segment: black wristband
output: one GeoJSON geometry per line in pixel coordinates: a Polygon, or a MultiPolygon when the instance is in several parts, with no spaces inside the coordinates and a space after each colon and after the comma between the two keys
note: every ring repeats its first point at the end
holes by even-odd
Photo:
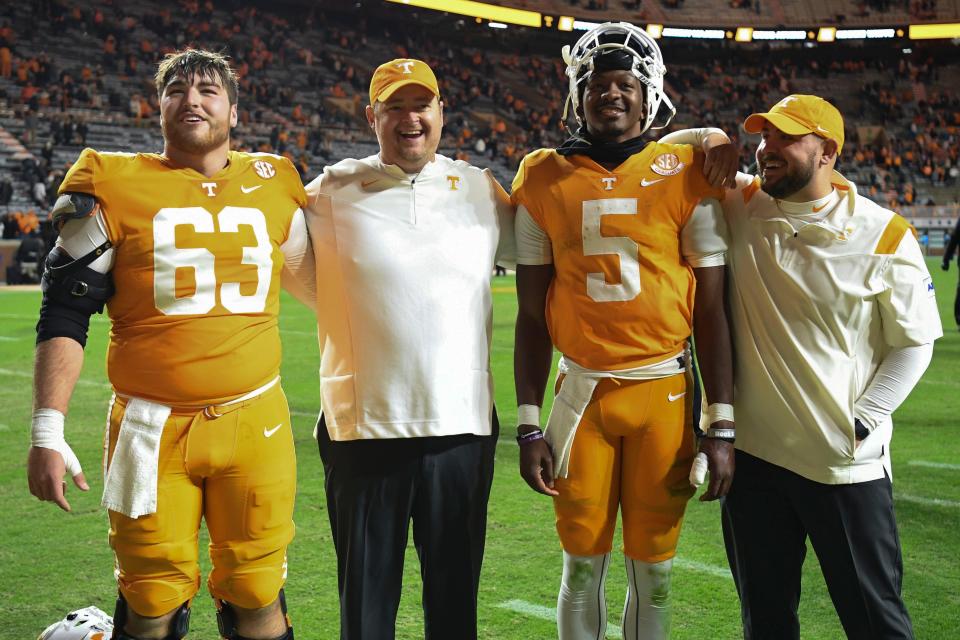
{"type": "Polygon", "coordinates": [[[705,437],[710,439],[719,440],[733,444],[735,443],[735,429],[723,429],[711,427],[705,432],[705,437]]]}

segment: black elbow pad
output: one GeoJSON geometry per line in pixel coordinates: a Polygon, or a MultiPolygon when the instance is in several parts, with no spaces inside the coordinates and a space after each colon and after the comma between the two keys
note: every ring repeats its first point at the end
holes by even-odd
{"type": "Polygon", "coordinates": [[[90,318],[95,313],[101,313],[107,300],[112,296],[115,291],[111,273],[100,273],[86,266],[109,248],[109,242],[87,256],[74,260],[57,246],[48,255],[41,283],[43,297],[37,328],[37,343],[56,337],[69,337],[85,347],[90,318]]]}

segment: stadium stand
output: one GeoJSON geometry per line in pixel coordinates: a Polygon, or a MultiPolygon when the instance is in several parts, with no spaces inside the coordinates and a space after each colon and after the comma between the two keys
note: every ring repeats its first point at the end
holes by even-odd
{"type": "MultiPolygon", "coordinates": [[[[161,141],[156,123],[157,100],[150,76],[159,56],[189,44],[223,50],[232,56],[241,79],[241,124],[233,135],[237,148],[277,152],[291,157],[306,181],[340,158],[373,154],[377,146],[362,116],[370,73],[382,60],[404,56],[422,57],[436,69],[445,102],[446,127],[441,151],[490,168],[508,186],[519,160],[532,148],[557,144],[566,134],[559,121],[567,88],[558,52],[577,35],[553,30],[489,29],[467,18],[378,2],[364,2],[359,12],[342,2],[238,3],[239,9],[196,0],[160,5],[141,0],[127,2],[42,0],[30,3],[5,3],[0,15],[0,207],[12,236],[23,233],[13,216],[44,218],[64,173],[85,145],[104,150],[160,150],[161,141]]],[[[700,42],[666,38],[660,40],[668,66],[667,89],[679,110],[673,127],[719,125],[740,145],[744,169],[750,166],[755,145],[738,127],[746,114],[765,108],[787,93],[820,93],[832,99],[847,116],[848,131],[842,169],[875,200],[921,220],[925,229],[951,229],[960,196],[960,103],[957,47],[948,41],[904,44],[904,40],[828,44],[700,42]]],[[[519,0],[500,4],[596,20],[611,19],[703,25],[705,15],[713,26],[744,24],[904,24],[909,21],[958,19],[960,1],[871,1],[689,0],[519,0]]],[[[52,231],[44,228],[48,247],[52,231]]]]}
{"type": "Polygon", "coordinates": [[[960,19],[960,7],[955,0],[908,0],[897,2],[890,0],[805,0],[801,2],[790,0],[505,0],[494,4],[529,9],[555,15],[571,15],[590,20],[606,20],[611,16],[641,24],[650,22],[673,25],[734,27],[743,24],[745,19],[758,26],[771,27],[790,25],[841,24],[845,26],[867,26],[897,24],[920,21],[952,22],[960,19]],[[709,16],[709,23],[705,22],[704,16],[709,16]]]}

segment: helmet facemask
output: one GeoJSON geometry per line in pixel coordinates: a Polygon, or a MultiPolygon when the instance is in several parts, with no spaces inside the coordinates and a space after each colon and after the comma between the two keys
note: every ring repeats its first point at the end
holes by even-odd
{"type": "Polygon", "coordinates": [[[644,117],[641,133],[666,127],[677,111],[663,89],[664,76],[666,71],[659,48],[654,40],[646,32],[631,24],[621,22],[603,24],[587,32],[572,47],[566,46],[561,50],[569,83],[569,91],[563,114],[563,121],[566,122],[571,105],[578,125],[583,126],[584,122],[580,112],[581,98],[584,87],[593,73],[613,69],[629,70],[638,80],[644,88],[644,117]],[[670,114],[662,124],[654,126],[661,105],[665,105],[670,114]]]}

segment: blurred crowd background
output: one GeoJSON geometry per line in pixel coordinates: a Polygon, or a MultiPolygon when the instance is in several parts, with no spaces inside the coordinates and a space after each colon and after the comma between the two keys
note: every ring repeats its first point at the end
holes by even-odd
{"type": "MultiPolygon", "coordinates": [[[[363,116],[371,72],[382,62],[399,56],[426,59],[440,80],[446,122],[440,151],[492,169],[507,189],[520,159],[532,149],[556,145],[569,134],[560,119],[568,87],[559,50],[581,34],[553,29],[495,28],[474,19],[383,2],[329,0],[274,2],[223,2],[184,0],[178,2],[35,0],[0,7],[0,217],[3,240],[30,244],[40,259],[55,237],[45,218],[66,170],[85,146],[117,151],[161,151],[153,72],[163,54],[190,45],[228,53],[241,79],[240,122],[232,137],[236,149],[275,152],[291,159],[307,182],[338,159],[375,154],[377,146],[363,116]]],[[[960,48],[955,41],[863,40],[828,43],[702,41],[665,37],[660,40],[668,70],[667,90],[678,110],[670,129],[706,126],[722,127],[740,148],[744,171],[751,166],[757,140],[741,131],[744,116],[765,109],[789,93],[816,93],[834,102],[845,115],[847,140],[839,168],[866,196],[914,220],[925,246],[936,252],[956,219],[960,197],[960,48]]],[[[623,19],[639,24],[712,25],[729,29],[745,23],[768,26],[827,24],[856,26],[959,21],[960,3],[931,0],[804,0],[516,0],[502,4],[596,21],[623,19]]]]}

